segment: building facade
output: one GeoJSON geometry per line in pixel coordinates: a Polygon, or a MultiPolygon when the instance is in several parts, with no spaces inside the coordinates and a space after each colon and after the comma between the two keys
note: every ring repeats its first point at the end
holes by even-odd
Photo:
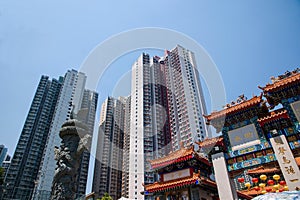
{"type": "MultiPolygon", "coordinates": [[[[131,101],[130,141],[129,156],[129,199],[142,199],[145,197],[139,192],[143,190],[142,184],[147,184],[155,182],[158,178],[151,168],[149,161],[166,155],[171,151],[177,150],[181,141],[187,145],[194,144],[210,136],[204,121],[203,115],[206,111],[201,84],[194,54],[190,51],[178,45],[170,51],[166,51],[165,56],[161,58],[157,56],[152,58],[147,54],[143,53],[132,66],[131,101]]],[[[196,144],[194,148],[199,148],[196,144]]]]}
{"type": "Polygon", "coordinates": [[[130,142],[130,119],[131,115],[130,114],[131,102],[131,98],[130,96],[126,99],[125,106],[124,126],[124,129],[123,154],[122,173],[122,189],[121,196],[127,198],[129,197],[129,162],[130,142]]]}
{"type": "MultiPolygon", "coordinates": [[[[160,69],[156,67],[159,65],[157,58],[150,59],[150,55],[143,53],[132,66],[131,102],[131,107],[130,111],[131,119],[130,124],[129,159],[129,199],[143,199],[144,197],[140,193],[142,190],[142,183],[151,183],[155,181],[155,176],[151,169],[150,164],[145,160],[150,160],[158,157],[159,151],[158,142],[159,140],[162,148],[166,146],[163,142],[164,134],[162,132],[162,126],[157,132],[158,122],[157,124],[158,115],[162,115],[167,112],[156,113],[157,109],[161,108],[161,106],[155,104],[155,100],[158,100],[158,94],[156,90],[154,76],[154,72],[160,69]]],[[[160,119],[167,122],[165,114],[165,119],[160,119]]],[[[157,74],[161,76],[161,73],[157,74]]]]}
{"type": "MultiPolygon", "coordinates": [[[[164,76],[165,76],[168,98],[168,111],[170,119],[170,128],[172,145],[172,149],[175,150],[179,149],[179,145],[182,140],[186,146],[187,145],[194,144],[207,138],[211,137],[210,133],[207,128],[203,115],[207,113],[202,86],[201,87],[200,76],[196,62],[195,56],[193,52],[178,45],[170,51],[166,51],[166,54],[163,59],[164,76]]],[[[194,148],[199,148],[196,144],[194,148]]]]}
{"type": "MultiPolygon", "coordinates": [[[[81,110],[86,110],[86,115],[85,119],[81,119],[88,127],[88,133],[91,137],[92,138],[93,136],[95,120],[96,113],[98,100],[98,93],[85,89],[83,95],[83,97],[81,103],[81,110]]],[[[77,198],[84,196],[86,192],[86,188],[88,176],[89,162],[90,160],[91,142],[90,140],[89,143],[86,147],[86,150],[83,151],[81,158],[81,162],[79,168],[77,180],[77,190],[76,194],[77,198]]]]}
{"type": "Polygon", "coordinates": [[[55,110],[56,105],[63,82],[62,76],[59,80],[54,79],[50,80],[48,76],[42,76],[38,86],[31,105],[29,111],[13,156],[11,162],[5,181],[6,192],[4,194],[4,199],[30,199],[32,195],[42,158],[55,110]]]}
{"type": "Polygon", "coordinates": [[[123,150],[124,131],[125,117],[125,107],[127,99],[123,97],[116,98],[108,97],[102,105],[100,117],[100,123],[99,127],[97,147],[96,152],[96,156],[92,189],[95,194],[97,198],[101,198],[105,193],[109,193],[109,194],[113,199],[117,199],[121,197],[122,183],[122,172],[123,150]]]}

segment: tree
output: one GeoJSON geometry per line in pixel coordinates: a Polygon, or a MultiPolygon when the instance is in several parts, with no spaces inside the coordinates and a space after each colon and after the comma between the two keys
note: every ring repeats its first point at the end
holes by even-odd
{"type": "Polygon", "coordinates": [[[0,185],[2,185],[4,181],[4,168],[0,167],[0,185]]]}
{"type": "Polygon", "coordinates": [[[113,200],[111,196],[107,193],[105,193],[103,197],[102,196],[101,200],[113,200]]]}

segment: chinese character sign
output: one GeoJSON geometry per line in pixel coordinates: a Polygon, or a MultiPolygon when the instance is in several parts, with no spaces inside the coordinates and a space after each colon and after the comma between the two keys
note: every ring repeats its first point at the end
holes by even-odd
{"type": "Polygon", "coordinates": [[[250,125],[245,126],[228,132],[228,134],[230,141],[232,147],[235,146],[249,142],[256,140],[260,139],[259,138],[254,124],[250,124],[250,125]]]}
{"type": "Polygon", "coordinates": [[[290,190],[295,190],[296,187],[300,188],[300,172],[290,148],[284,135],[281,135],[270,139],[271,143],[277,159],[282,172],[286,182],[290,190]]]}
{"type": "Polygon", "coordinates": [[[188,169],[185,169],[169,173],[164,174],[163,173],[162,178],[164,182],[166,181],[169,181],[177,179],[186,177],[191,176],[192,176],[192,171],[189,167],[188,169]]]}

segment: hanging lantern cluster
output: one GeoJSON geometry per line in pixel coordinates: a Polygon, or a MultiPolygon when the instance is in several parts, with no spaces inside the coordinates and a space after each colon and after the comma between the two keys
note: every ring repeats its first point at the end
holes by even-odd
{"type": "MultiPolygon", "coordinates": [[[[272,179],[267,180],[268,177],[267,176],[263,174],[262,176],[261,174],[259,178],[252,178],[251,182],[252,180],[253,185],[252,186],[250,182],[247,182],[244,184],[247,188],[249,191],[251,187],[258,193],[261,189],[261,192],[259,193],[263,194],[271,192],[280,192],[287,191],[289,190],[287,184],[286,186],[286,182],[284,180],[280,180],[280,176],[276,174],[274,175],[273,175],[272,179]],[[260,178],[261,182],[259,182],[259,180],[260,178]]],[[[244,178],[240,177],[242,178],[238,178],[238,182],[241,183],[245,182],[244,181],[244,178]]]]}

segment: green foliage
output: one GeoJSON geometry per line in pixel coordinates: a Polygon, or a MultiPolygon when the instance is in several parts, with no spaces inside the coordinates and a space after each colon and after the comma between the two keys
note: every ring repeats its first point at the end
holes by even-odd
{"type": "Polygon", "coordinates": [[[103,197],[102,196],[101,200],[113,200],[111,196],[107,193],[105,193],[103,197]]]}
{"type": "Polygon", "coordinates": [[[4,179],[4,168],[0,167],[0,185],[3,185],[4,179]]]}

